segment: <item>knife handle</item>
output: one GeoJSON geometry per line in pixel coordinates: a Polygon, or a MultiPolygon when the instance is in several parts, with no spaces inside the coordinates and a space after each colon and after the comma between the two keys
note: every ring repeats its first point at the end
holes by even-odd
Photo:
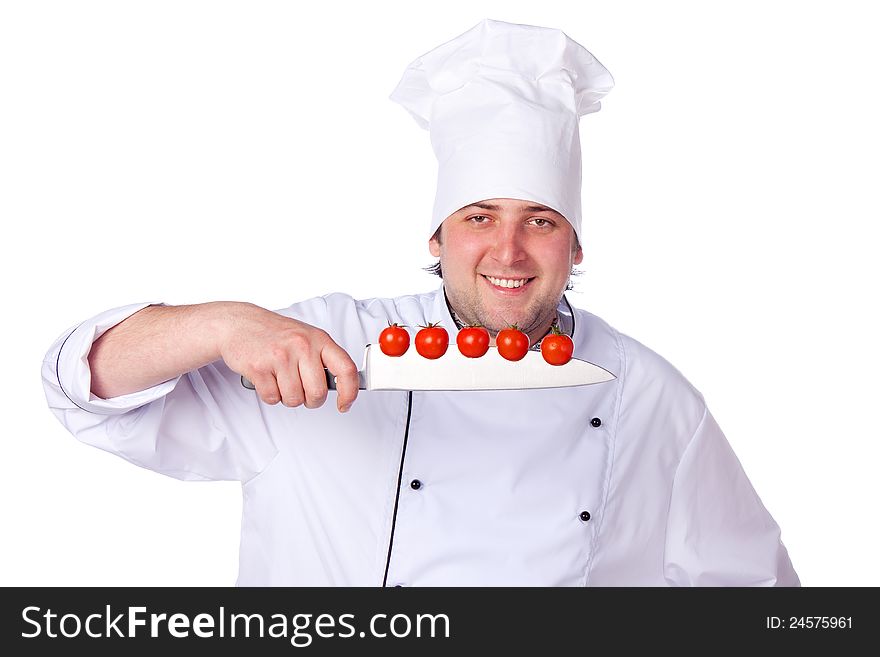
{"type": "MultiPolygon", "coordinates": [[[[328,390],[337,390],[336,381],[336,377],[326,368],[324,368],[325,376],[328,390]]],[[[255,385],[243,375],[241,377],[241,384],[245,389],[255,390],[255,385]]],[[[366,389],[364,372],[359,370],[358,375],[359,389],[364,390],[366,389]]]]}

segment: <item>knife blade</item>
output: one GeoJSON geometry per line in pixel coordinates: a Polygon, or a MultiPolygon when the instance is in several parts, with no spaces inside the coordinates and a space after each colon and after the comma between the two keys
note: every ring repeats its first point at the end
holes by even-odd
{"type": "MultiPolygon", "coordinates": [[[[442,391],[465,390],[501,390],[547,388],[588,385],[617,379],[614,374],[595,364],[576,358],[561,366],[547,364],[539,352],[530,350],[521,361],[509,361],[500,356],[494,346],[481,358],[466,358],[454,347],[439,359],[425,359],[413,349],[398,357],[387,356],[373,345],[367,345],[364,356],[364,368],[358,372],[360,390],[442,391]]],[[[325,367],[328,389],[336,390],[335,377],[325,367]]],[[[254,384],[242,376],[241,381],[244,388],[255,389],[254,384]]]]}

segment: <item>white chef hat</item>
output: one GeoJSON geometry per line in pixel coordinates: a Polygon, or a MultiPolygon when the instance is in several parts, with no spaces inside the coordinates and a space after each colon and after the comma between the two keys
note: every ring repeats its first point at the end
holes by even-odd
{"type": "Polygon", "coordinates": [[[421,127],[428,129],[439,165],[436,196],[429,236],[433,234],[445,218],[466,205],[489,198],[511,198],[532,201],[552,208],[567,218],[581,239],[581,154],[578,117],[600,110],[600,99],[612,89],[614,82],[609,72],[591,53],[560,30],[486,19],[466,32],[411,62],[390,98],[407,109],[421,127]]]}

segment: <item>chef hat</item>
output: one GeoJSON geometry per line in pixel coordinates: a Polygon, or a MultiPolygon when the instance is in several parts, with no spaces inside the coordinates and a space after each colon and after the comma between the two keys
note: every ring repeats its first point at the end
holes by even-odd
{"type": "Polygon", "coordinates": [[[570,222],[581,239],[581,154],[578,117],[600,110],[600,99],[613,88],[613,77],[589,52],[558,29],[515,24],[486,19],[466,32],[411,62],[390,98],[407,109],[421,127],[428,129],[439,165],[436,196],[429,236],[433,234],[445,218],[468,204],[491,198],[512,198],[536,202],[556,210],[570,222]]]}

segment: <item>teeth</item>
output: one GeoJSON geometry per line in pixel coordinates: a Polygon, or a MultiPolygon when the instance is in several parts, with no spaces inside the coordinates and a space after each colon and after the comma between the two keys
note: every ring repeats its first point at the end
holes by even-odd
{"type": "Polygon", "coordinates": [[[490,282],[497,286],[508,288],[517,288],[527,283],[529,279],[504,279],[496,278],[489,276],[485,276],[490,282]]]}

